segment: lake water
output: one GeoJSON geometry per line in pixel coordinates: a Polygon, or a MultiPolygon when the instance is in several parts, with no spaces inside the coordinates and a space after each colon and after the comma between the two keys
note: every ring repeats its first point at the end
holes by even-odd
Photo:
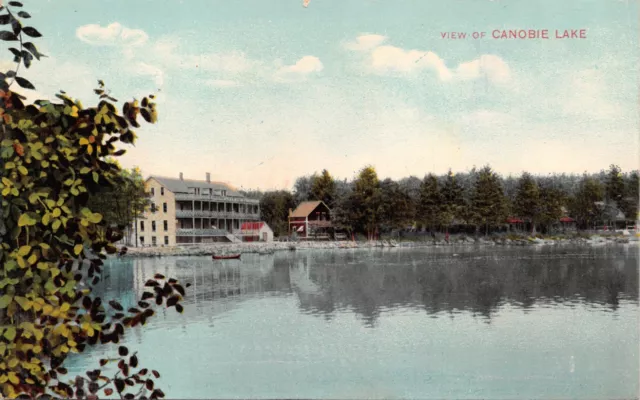
{"type": "MultiPolygon", "coordinates": [[[[628,398],[638,396],[639,380],[638,246],[586,248],[448,248],[315,251],[282,252],[271,255],[243,255],[242,261],[213,261],[205,257],[111,260],[101,290],[105,298],[118,298],[125,307],[134,305],[144,289],[143,285],[156,271],[190,284],[182,316],[173,309],[160,311],[145,327],[129,331],[124,342],[137,351],[142,365],[158,369],[163,377],[157,382],[169,398],[456,398],[512,399],[517,398],[628,398]]],[[[116,345],[100,346],[68,363],[71,374],[97,367],[98,358],[116,355],[116,345]]]]}

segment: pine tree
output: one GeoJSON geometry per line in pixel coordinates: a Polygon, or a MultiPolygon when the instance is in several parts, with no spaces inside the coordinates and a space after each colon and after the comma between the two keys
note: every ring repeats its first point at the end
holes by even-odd
{"type": "Polygon", "coordinates": [[[540,212],[540,194],[539,187],[531,174],[524,172],[519,180],[513,205],[513,210],[518,217],[528,220],[532,226],[532,232],[535,232],[536,217],[540,212]]]}
{"type": "Polygon", "coordinates": [[[432,174],[425,177],[421,185],[420,192],[420,197],[418,211],[418,217],[421,222],[428,227],[430,231],[433,231],[435,227],[441,224],[442,199],[438,184],[438,179],[432,174]]]}
{"type": "Polygon", "coordinates": [[[504,220],[506,216],[506,203],[499,177],[492,170],[488,165],[478,172],[471,197],[470,212],[471,219],[478,229],[479,226],[485,226],[485,235],[488,235],[489,227],[501,224],[504,220]]]}
{"type": "Polygon", "coordinates": [[[441,212],[441,219],[447,230],[456,219],[460,220],[464,218],[465,210],[466,206],[464,198],[464,190],[450,169],[440,190],[442,203],[441,212]]]}

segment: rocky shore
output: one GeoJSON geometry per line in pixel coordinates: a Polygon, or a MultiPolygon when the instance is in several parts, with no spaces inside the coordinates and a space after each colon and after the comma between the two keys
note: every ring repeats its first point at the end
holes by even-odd
{"type": "Polygon", "coordinates": [[[408,248],[428,247],[471,246],[503,246],[570,245],[602,245],[638,242],[638,236],[592,236],[590,237],[568,237],[540,238],[532,237],[510,238],[506,237],[490,238],[482,238],[465,237],[451,238],[449,243],[443,240],[403,241],[390,240],[368,241],[357,242],[347,241],[299,242],[283,242],[223,243],[216,243],[167,247],[128,247],[127,257],[195,256],[216,254],[222,255],[245,253],[271,254],[277,251],[291,251],[309,249],[336,249],[410,247],[408,248]]]}

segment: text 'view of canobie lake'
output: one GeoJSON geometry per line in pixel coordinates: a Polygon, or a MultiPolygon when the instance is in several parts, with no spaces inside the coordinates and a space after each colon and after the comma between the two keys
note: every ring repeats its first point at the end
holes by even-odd
{"type": "MultiPolygon", "coordinates": [[[[638,392],[638,246],[623,245],[594,247],[468,248],[394,249],[278,252],[270,255],[245,254],[241,261],[213,261],[208,257],[123,258],[109,260],[100,289],[104,298],[118,299],[126,309],[135,306],[144,289],[144,284],[156,271],[188,283],[184,315],[164,309],[142,329],[136,328],[126,334],[122,343],[136,348],[140,357],[163,368],[163,382],[167,398],[532,398],[633,398],[638,392]]],[[[119,345],[109,344],[72,358],[67,366],[73,375],[95,367],[99,358],[109,357],[119,345]]]]}

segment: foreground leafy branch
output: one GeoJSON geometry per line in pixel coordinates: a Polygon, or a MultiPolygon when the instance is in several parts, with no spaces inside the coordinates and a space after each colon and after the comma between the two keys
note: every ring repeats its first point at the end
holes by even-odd
{"type": "Polygon", "coordinates": [[[119,114],[115,100],[100,81],[95,93],[99,96],[98,105],[86,108],[63,92],[56,95],[57,101],[39,100],[29,105],[24,104],[24,97],[10,89],[14,82],[24,89],[34,89],[33,84],[18,75],[21,66],[29,68],[32,60],[43,57],[26,37],[36,38],[42,35],[34,28],[22,25],[20,19],[30,18],[20,2],[12,1],[0,9],[0,24],[12,29],[0,31],[0,40],[19,43],[19,48],[9,48],[17,64],[15,70],[0,74],[0,161],[0,191],[2,204],[0,208],[0,371],[0,393],[8,398],[48,396],[97,398],[99,392],[109,397],[115,393],[122,398],[162,398],[164,394],[153,381],[160,373],[138,368],[137,354],[128,357],[129,350],[121,345],[118,359],[101,361],[98,369],[87,371],[86,376],[65,380],[64,362],[70,354],[84,352],[88,346],[110,343],[119,343],[128,328],[143,325],[155,314],[154,306],[174,307],[182,313],[180,302],[186,291],[176,280],[157,275],[145,285],[149,288],[138,303],[138,307],[125,310],[115,301],[104,302],[92,294],[92,289],[100,280],[104,260],[116,251],[114,243],[122,238],[122,226],[107,225],[101,214],[94,212],[87,206],[91,195],[122,183],[119,165],[113,159],[126,153],[116,145],[135,143],[139,116],[149,123],[156,123],[157,117],[153,96],[125,102],[119,114]],[[117,365],[118,373],[108,378],[101,368],[110,363],[117,365]]]}

